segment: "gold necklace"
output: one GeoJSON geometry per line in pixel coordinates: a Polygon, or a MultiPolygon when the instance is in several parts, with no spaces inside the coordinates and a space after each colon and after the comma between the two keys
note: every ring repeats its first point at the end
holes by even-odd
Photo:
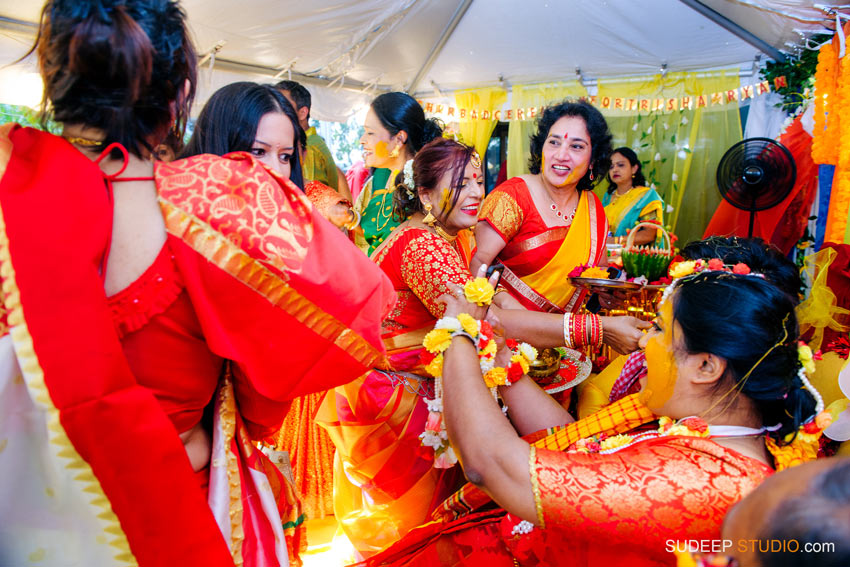
{"type": "Polygon", "coordinates": [[[90,147],[99,145],[104,142],[101,140],[95,140],[87,138],[81,137],[77,137],[63,136],[64,139],[73,144],[90,147]]]}
{"type": "Polygon", "coordinates": [[[439,223],[434,223],[432,226],[437,234],[439,236],[448,242],[452,243],[456,240],[458,236],[450,234],[439,225],[439,223]]]}

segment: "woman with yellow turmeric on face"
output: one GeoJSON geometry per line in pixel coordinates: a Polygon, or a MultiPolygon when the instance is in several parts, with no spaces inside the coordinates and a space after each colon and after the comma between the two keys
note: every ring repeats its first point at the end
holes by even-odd
{"type": "MultiPolygon", "coordinates": [[[[669,291],[653,330],[640,341],[647,354],[648,376],[643,390],[588,418],[571,424],[569,415],[525,376],[502,390],[510,422],[505,418],[482,381],[475,349],[465,337],[454,337],[443,362],[443,410],[450,440],[474,486],[468,485],[439,508],[435,520],[369,561],[366,565],[470,565],[561,564],[568,549],[571,565],[625,564],[641,567],[676,564],[666,542],[690,539],[718,539],[724,513],[773,471],[813,456],[818,434],[810,421],[820,406],[806,384],[798,354],[796,321],[792,299],[762,278],[714,270],[682,278],[669,291]],[[502,509],[488,508],[491,497],[502,509]]],[[[485,312],[459,299],[449,301],[445,317],[468,313],[481,318],[485,312]]],[[[496,365],[510,355],[501,352],[496,365]]]]}
{"type": "Polygon", "coordinates": [[[354,243],[369,256],[403,219],[393,218],[393,195],[398,185],[402,184],[405,164],[428,142],[442,134],[442,127],[434,119],[426,119],[422,107],[410,96],[401,92],[392,92],[380,95],[371,104],[364,123],[364,132],[360,140],[365,166],[372,169],[372,176],[366,182],[354,205],[354,209],[359,216],[359,225],[353,232],[354,243]]]}

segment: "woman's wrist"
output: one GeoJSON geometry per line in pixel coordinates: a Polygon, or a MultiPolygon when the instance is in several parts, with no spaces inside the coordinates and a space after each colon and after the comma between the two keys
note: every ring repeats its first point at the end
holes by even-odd
{"type": "Polygon", "coordinates": [[[563,333],[565,346],[570,349],[588,347],[599,349],[603,342],[603,325],[600,316],[590,313],[565,313],[563,320],[563,333]]]}
{"type": "Polygon", "coordinates": [[[360,225],[361,218],[360,214],[351,207],[348,211],[350,220],[345,224],[342,227],[352,231],[355,228],[360,225]]]}

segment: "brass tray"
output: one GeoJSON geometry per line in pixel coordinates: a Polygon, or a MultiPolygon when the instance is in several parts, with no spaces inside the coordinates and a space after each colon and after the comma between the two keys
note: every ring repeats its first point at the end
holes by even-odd
{"type": "Polygon", "coordinates": [[[602,288],[623,291],[638,291],[642,288],[641,284],[626,281],[595,278],[569,277],[570,283],[574,286],[593,291],[597,288],[602,288]]]}

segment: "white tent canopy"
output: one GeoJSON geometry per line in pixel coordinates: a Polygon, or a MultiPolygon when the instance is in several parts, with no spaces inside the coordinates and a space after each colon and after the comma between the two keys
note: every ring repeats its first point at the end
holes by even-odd
{"type": "MultiPolygon", "coordinates": [[[[184,5],[204,66],[200,83],[199,104],[220,86],[238,80],[271,81],[289,76],[306,84],[314,94],[314,117],[326,120],[345,120],[381,91],[404,90],[422,96],[496,84],[511,85],[575,78],[578,69],[587,84],[599,78],[657,74],[662,68],[672,72],[737,67],[750,74],[759,59],[776,58],[800,48],[804,37],[825,29],[828,17],[822,6],[799,0],[528,0],[279,0],[184,0],[184,5]]],[[[0,0],[0,66],[19,58],[32,42],[42,3],[0,0]]],[[[35,103],[40,96],[32,62],[0,70],[0,102],[35,103]]]]}

